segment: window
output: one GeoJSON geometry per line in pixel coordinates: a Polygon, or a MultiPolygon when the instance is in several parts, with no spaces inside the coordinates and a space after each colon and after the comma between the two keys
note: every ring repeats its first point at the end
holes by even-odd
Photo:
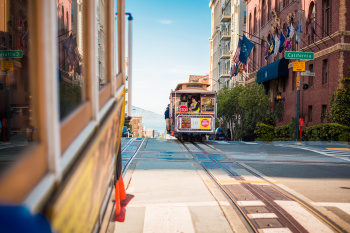
{"type": "Polygon", "coordinates": [[[104,1],[100,0],[96,1],[97,26],[97,49],[98,52],[97,57],[97,72],[99,88],[101,89],[102,87],[108,83],[108,80],[106,74],[106,31],[107,27],[106,22],[105,5],[104,1]]]}
{"type": "Polygon", "coordinates": [[[330,7],[329,0],[324,0],[323,3],[324,12],[323,13],[324,15],[323,20],[324,26],[323,24],[324,28],[324,32],[325,30],[324,34],[325,38],[330,32],[330,7]]]}
{"type": "Polygon", "coordinates": [[[4,42],[0,48],[0,52],[4,52],[10,50],[19,50],[23,52],[21,57],[8,55],[9,57],[0,59],[1,64],[7,64],[5,68],[0,74],[0,120],[2,127],[0,130],[0,141],[4,144],[0,151],[0,156],[2,159],[0,163],[0,172],[1,174],[10,166],[17,162],[21,157],[18,155],[25,151],[39,139],[38,130],[35,123],[37,119],[37,113],[33,107],[32,97],[36,97],[30,86],[34,82],[33,78],[29,75],[30,71],[29,63],[33,59],[30,55],[29,32],[29,25],[23,21],[28,18],[28,7],[23,5],[16,1],[1,1],[0,8],[0,30],[2,33],[4,42]],[[16,30],[11,29],[7,30],[10,21],[18,22],[16,30]],[[18,43],[13,43],[12,38],[14,38],[19,36],[18,43]],[[12,146],[7,148],[6,144],[12,146]],[[7,14],[11,8],[11,13],[7,14]]]}
{"type": "Polygon", "coordinates": [[[266,7],[265,0],[262,0],[262,15],[261,13],[262,19],[262,26],[264,26],[266,22],[265,21],[266,7]]]}
{"type": "Polygon", "coordinates": [[[252,26],[251,28],[252,21],[251,23],[252,19],[251,13],[250,12],[249,19],[249,33],[252,33],[252,26]]]}
{"type": "Polygon", "coordinates": [[[246,11],[244,11],[244,24],[246,24],[246,11]]]}
{"type": "MultiPolygon", "coordinates": [[[[309,87],[311,87],[313,86],[313,76],[309,76],[309,83],[308,81],[309,87]]],[[[309,67],[309,71],[312,72],[313,72],[313,64],[310,64],[309,67]]]]}
{"type": "Polygon", "coordinates": [[[312,122],[312,105],[309,105],[308,108],[308,122],[312,122]]]}
{"type": "Polygon", "coordinates": [[[321,120],[322,124],[326,118],[327,114],[327,105],[322,105],[321,120]]]}
{"type": "Polygon", "coordinates": [[[316,26],[315,11],[315,6],[314,2],[311,2],[309,9],[309,15],[308,20],[309,26],[307,26],[307,32],[309,35],[309,43],[314,43],[315,41],[316,26]],[[309,34],[308,32],[310,28],[311,32],[309,34]]]}
{"type": "Polygon", "coordinates": [[[279,0],[275,0],[275,8],[276,14],[279,10],[279,0]]]}
{"type": "Polygon", "coordinates": [[[323,86],[325,84],[327,84],[328,78],[328,62],[326,58],[324,61],[323,59],[322,70],[322,82],[323,86]]]}
{"type": "Polygon", "coordinates": [[[254,33],[258,32],[257,31],[258,26],[257,23],[257,18],[256,7],[254,10],[254,33]]]}
{"type": "Polygon", "coordinates": [[[292,91],[296,90],[296,74],[297,76],[296,72],[293,72],[292,85],[292,91]]]}

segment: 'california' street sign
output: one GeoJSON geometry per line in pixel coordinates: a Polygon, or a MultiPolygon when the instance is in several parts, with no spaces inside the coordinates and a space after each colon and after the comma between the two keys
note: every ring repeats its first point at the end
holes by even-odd
{"type": "Polygon", "coordinates": [[[285,54],[285,59],[299,59],[310,60],[314,60],[314,53],[312,52],[300,52],[290,51],[286,51],[285,54]]]}
{"type": "Polygon", "coordinates": [[[4,59],[11,58],[22,58],[23,55],[22,50],[7,50],[5,51],[0,51],[0,58],[6,58],[4,59]]]}

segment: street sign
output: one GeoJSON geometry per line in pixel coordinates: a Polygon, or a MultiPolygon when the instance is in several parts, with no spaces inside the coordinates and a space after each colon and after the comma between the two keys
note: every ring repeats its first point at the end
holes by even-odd
{"type": "Polygon", "coordinates": [[[293,71],[305,71],[305,62],[293,62],[293,71]]]}
{"type": "Polygon", "coordinates": [[[4,51],[0,51],[0,58],[22,58],[23,54],[22,50],[8,50],[4,51]]]}
{"type": "Polygon", "coordinates": [[[299,87],[300,87],[300,76],[296,77],[296,86],[299,87]]]}
{"type": "Polygon", "coordinates": [[[315,72],[311,72],[307,70],[305,72],[301,72],[301,76],[315,76],[315,72]]]}
{"type": "Polygon", "coordinates": [[[1,71],[10,71],[14,70],[14,65],[13,61],[9,61],[3,60],[1,62],[1,71]]]}
{"type": "Polygon", "coordinates": [[[299,59],[310,60],[314,60],[314,53],[312,52],[300,52],[290,51],[286,51],[285,54],[285,59],[299,59]]]}

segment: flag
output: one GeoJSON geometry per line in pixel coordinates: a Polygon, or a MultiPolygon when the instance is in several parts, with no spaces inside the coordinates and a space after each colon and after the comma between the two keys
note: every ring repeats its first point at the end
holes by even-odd
{"type": "Polygon", "coordinates": [[[241,47],[241,51],[239,57],[239,61],[241,61],[245,66],[246,64],[247,59],[249,56],[251,51],[254,46],[254,42],[253,44],[243,33],[243,38],[241,47]]]}
{"type": "Polygon", "coordinates": [[[272,35],[272,39],[271,37],[268,53],[268,57],[272,54],[274,53],[275,43],[274,37],[272,35]]]}
{"type": "Polygon", "coordinates": [[[267,62],[268,58],[268,53],[270,45],[267,41],[267,44],[265,48],[264,58],[267,62]]]}
{"type": "Polygon", "coordinates": [[[286,38],[289,38],[290,36],[290,28],[287,24],[287,33],[286,38]]]}
{"type": "Polygon", "coordinates": [[[240,38],[239,41],[238,46],[235,53],[235,54],[233,58],[233,62],[237,64],[236,65],[240,66],[243,65],[239,60],[240,50],[242,44],[242,40],[240,38]]]}
{"type": "Polygon", "coordinates": [[[29,41],[29,30],[27,30],[27,31],[22,38],[27,44],[29,41]]]}
{"type": "Polygon", "coordinates": [[[234,73],[234,76],[237,76],[239,69],[240,66],[236,65],[234,73]]]}
{"type": "Polygon", "coordinates": [[[275,44],[274,54],[275,56],[279,54],[278,53],[280,45],[280,38],[279,40],[278,35],[276,35],[275,44]]]}
{"type": "Polygon", "coordinates": [[[294,29],[292,22],[290,26],[290,31],[289,38],[293,38],[295,31],[295,27],[294,29]]]}
{"type": "Polygon", "coordinates": [[[296,29],[296,41],[295,41],[297,45],[301,40],[300,37],[300,26],[302,26],[298,23],[300,22],[298,21],[296,29]]]}
{"type": "Polygon", "coordinates": [[[291,49],[292,45],[291,42],[292,44],[291,39],[292,38],[289,38],[286,40],[285,47],[288,51],[291,49]]]}
{"type": "Polygon", "coordinates": [[[280,40],[279,53],[283,53],[282,52],[284,48],[284,43],[286,39],[282,31],[280,33],[280,40]]]}
{"type": "Polygon", "coordinates": [[[231,67],[230,77],[232,78],[234,76],[234,72],[235,68],[236,65],[232,66],[234,67],[231,67]]]}
{"type": "Polygon", "coordinates": [[[246,73],[247,71],[247,66],[249,64],[250,60],[248,56],[247,63],[247,65],[245,65],[243,65],[243,69],[246,73]]]}

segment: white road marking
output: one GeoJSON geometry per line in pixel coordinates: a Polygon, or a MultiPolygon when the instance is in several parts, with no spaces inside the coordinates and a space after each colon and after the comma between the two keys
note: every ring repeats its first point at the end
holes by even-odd
{"type": "Polygon", "coordinates": [[[265,206],[265,204],[261,201],[237,201],[237,204],[240,206],[265,206]]]}
{"type": "Polygon", "coordinates": [[[144,222],[143,233],[159,233],[157,232],[168,233],[179,232],[194,233],[195,231],[192,222],[191,215],[189,211],[188,207],[180,206],[176,207],[172,206],[160,206],[156,204],[149,204],[146,206],[145,217],[144,222]]]}
{"type": "Polygon", "coordinates": [[[259,229],[259,232],[262,233],[293,233],[288,229],[290,228],[266,228],[264,229],[259,229]]]}
{"type": "Polygon", "coordinates": [[[279,205],[285,210],[304,227],[307,231],[311,232],[326,233],[330,232],[329,233],[333,232],[328,226],[304,208],[298,203],[294,201],[279,201],[275,200],[275,202],[279,205]]]}
{"type": "Polygon", "coordinates": [[[325,207],[336,207],[343,211],[349,215],[350,215],[350,203],[342,203],[326,202],[314,202],[311,204],[325,207]]]}
{"type": "MultiPolygon", "coordinates": [[[[162,203],[152,204],[153,206],[166,207],[187,207],[192,206],[190,207],[203,206],[218,206],[219,204],[218,202],[214,201],[209,201],[207,202],[184,202],[172,203],[166,202],[168,203],[162,203]]],[[[150,204],[129,204],[128,207],[146,207],[150,204]]],[[[229,206],[230,204],[229,202],[225,201],[221,201],[220,204],[222,206],[229,206]]]]}
{"type": "Polygon", "coordinates": [[[251,142],[245,142],[243,141],[241,142],[249,145],[257,145],[259,143],[251,142]]]}
{"type": "Polygon", "coordinates": [[[216,143],[223,144],[230,144],[228,142],[222,141],[215,141],[216,143]]]}
{"type": "Polygon", "coordinates": [[[279,218],[275,215],[277,214],[271,213],[255,213],[253,214],[247,214],[247,215],[250,219],[263,218],[279,218]]]}

